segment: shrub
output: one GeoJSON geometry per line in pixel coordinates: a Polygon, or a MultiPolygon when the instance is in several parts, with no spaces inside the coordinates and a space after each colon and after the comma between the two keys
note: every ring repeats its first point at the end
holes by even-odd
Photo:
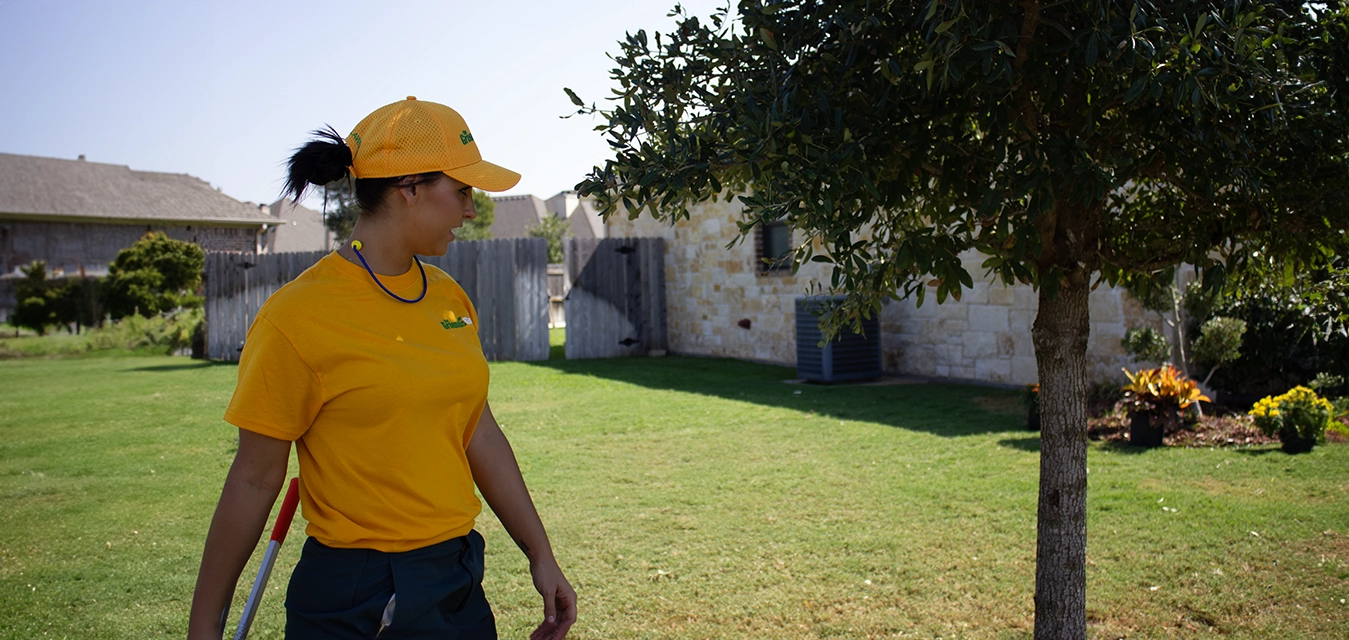
{"type": "Polygon", "coordinates": [[[1120,343],[1135,361],[1142,362],[1162,363],[1169,360],[1171,352],[1171,346],[1169,342],[1160,332],[1153,328],[1129,329],[1120,343]]]}
{"type": "Polygon", "coordinates": [[[1241,392],[1271,394],[1311,380],[1320,372],[1349,378],[1349,271],[1348,258],[1340,257],[1331,264],[1318,269],[1289,271],[1271,266],[1254,270],[1242,280],[1229,283],[1222,300],[1213,308],[1214,314],[1244,320],[1248,328],[1242,339],[1241,357],[1225,365],[1213,378],[1214,387],[1241,392]]]}
{"type": "Polygon", "coordinates": [[[109,351],[124,350],[143,353],[168,354],[193,346],[194,339],[200,342],[204,316],[202,309],[189,309],[151,318],[132,315],[86,332],[83,336],[69,335],[8,339],[0,343],[0,358],[65,356],[82,354],[93,351],[109,351]]]}
{"type": "Polygon", "coordinates": [[[1133,411],[1155,411],[1174,407],[1182,411],[1198,401],[1211,401],[1208,397],[1201,393],[1196,383],[1174,367],[1168,364],[1154,369],[1142,369],[1134,373],[1123,370],[1130,382],[1122,388],[1125,393],[1124,403],[1133,411]]]}
{"type": "Polygon", "coordinates": [[[21,268],[24,278],[17,283],[15,289],[16,306],[9,319],[13,326],[30,329],[40,335],[44,335],[48,326],[57,322],[53,291],[46,277],[46,261],[36,260],[21,268]]]}
{"type": "Polygon", "coordinates": [[[1306,443],[1306,448],[1322,437],[1336,413],[1335,407],[1327,400],[1318,396],[1315,392],[1306,387],[1299,386],[1280,396],[1268,396],[1256,403],[1249,413],[1254,419],[1257,426],[1267,435],[1277,435],[1287,450],[1299,441],[1306,443]]]}
{"type": "Polygon", "coordinates": [[[104,304],[113,320],[135,314],[148,318],[181,307],[197,307],[203,300],[194,293],[201,281],[204,253],[201,248],[193,244],[171,239],[161,232],[148,233],[129,248],[121,250],[112,264],[102,286],[104,304]]]}
{"type": "Polygon", "coordinates": [[[1246,328],[1245,321],[1235,318],[1221,316],[1210,319],[1201,326],[1200,334],[1191,347],[1195,363],[1204,366],[1217,367],[1240,357],[1240,351],[1246,328]]]}

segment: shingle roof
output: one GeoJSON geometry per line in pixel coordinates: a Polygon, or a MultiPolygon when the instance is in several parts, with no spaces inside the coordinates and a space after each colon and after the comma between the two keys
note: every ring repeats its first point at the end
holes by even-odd
{"type": "Polygon", "coordinates": [[[252,206],[220,193],[203,180],[188,175],[130,170],[128,166],[0,153],[0,217],[38,219],[80,219],[146,221],[181,221],[252,226],[266,222],[275,223],[276,219],[252,206]]]}
{"type": "Polygon", "coordinates": [[[523,195],[521,196],[508,196],[491,198],[495,204],[493,225],[489,228],[493,238],[518,238],[527,237],[526,230],[537,225],[548,213],[544,201],[534,195],[523,195]]]}

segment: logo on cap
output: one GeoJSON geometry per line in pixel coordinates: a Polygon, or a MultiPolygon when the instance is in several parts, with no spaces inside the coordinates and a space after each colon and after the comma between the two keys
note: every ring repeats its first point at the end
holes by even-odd
{"type": "Polygon", "coordinates": [[[463,130],[459,136],[462,144],[466,145],[474,140],[473,136],[466,130],[463,130]]]}

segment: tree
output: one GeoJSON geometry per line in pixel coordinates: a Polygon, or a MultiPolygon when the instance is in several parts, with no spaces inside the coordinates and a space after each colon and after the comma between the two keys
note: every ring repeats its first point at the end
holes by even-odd
{"type": "Polygon", "coordinates": [[[350,237],[361,210],[356,200],[352,181],[344,178],[324,186],[323,218],[325,227],[333,232],[339,246],[350,237]]]}
{"type": "Polygon", "coordinates": [[[46,276],[46,261],[36,260],[21,268],[24,278],[16,283],[15,292],[16,306],[8,321],[14,326],[31,329],[40,335],[45,335],[46,327],[57,322],[54,291],[46,276]]]}
{"type": "Polygon", "coordinates": [[[171,239],[161,232],[150,232],[130,247],[120,251],[112,264],[102,286],[103,303],[114,320],[136,313],[147,318],[176,308],[201,306],[202,298],[194,293],[201,281],[204,258],[204,251],[195,244],[171,239]]]}
{"type": "Polygon", "coordinates": [[[1038,366],[1042,424],[1035,605],[1037,638],[1085,637],[1086,455],[1086,351],[1089,329],[1088,292],[1101,281],[1114,284],[1183,263],[1194,265],[1211,288],[1252,259],[1271,255],[1294,267],[1322,260],[1342,247],[1349,209],[1349,14],[1344,7],[1264,0],[1203,3],[1164,0],[988,3],[965,0],[741,1],[736,21],[719,12],[706,21],[683,14],[671,34],[629,34],[614,57],[615,106],[601,110],[567,90],[582,113],[599,113],[614,156],[577,186],[582,196],[594,196],[603,214],[648,212],[660,218],[681,218],[693,204],[726,193],[743,193],[742,236],[760,222],[782,219],[808,237],[793,257],[833,265],[830,288],[848,293],[842,306],[824,318],[827,332],[877,312],[884,298],[917,295],[920,305],[931,282],[939,303],[973,285],[958,256],[975,249],[988,257],[983,266],[1005,282],[1030,284],[1038,289],[1039,311],[1032,330],[1038,366]]]}
{"type": "Polygon", "coordinates": [[[493,224],[495,204],[485,192],[475,189],[473,193],[473,201],[476,212],[475,218],[471,220],[466,220],[461,228],[455,232],[456,238],[460,240],[481,240],[492,239],[490,228],[493,224]]]}
{"type": "Polygon", "coordinates": [[[567,219],[556,215],[548,214],[539,223],[527,229],[525,234],[529,237],[546,239],[548,248],[548,262],[556,264],[564,261],[563,239],[570,235],[567,219]]]}

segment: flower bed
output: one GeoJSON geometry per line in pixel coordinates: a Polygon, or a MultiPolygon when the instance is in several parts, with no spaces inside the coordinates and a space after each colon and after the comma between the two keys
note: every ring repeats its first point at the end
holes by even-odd
{"type": "MultiPolygon", "coordinates": [[[[1195,422],[1184,424],[1180,429],[1167,429],[1163,442],[1165,446],[1188,447],[1230,447],[1279,443],[1278,439],[1264,434],[1256,427],[1252,418],[1246,415],[1216,416],[1206,415],[1195,422]]],[[[1088,434],[1090,439],[1127,444],[1129,440],[1129,416],[1123,405],[1118,403],[1111,411],[1088,419],[1088,434]]]]}

